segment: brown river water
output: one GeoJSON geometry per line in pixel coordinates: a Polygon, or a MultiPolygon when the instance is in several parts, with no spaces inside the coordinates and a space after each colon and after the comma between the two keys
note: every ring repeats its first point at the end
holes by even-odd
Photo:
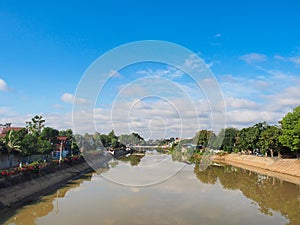
{"type": "Polygon", "coordinates": [[[144,156],[131,156],[110,163],[110,168],[101,169],[94,173],[86,174],[79,179],[73,180],[53,193],[43,197],[39,200],[8,214],[6,218],[0,218],[4,224],[20,224],[24,225],[41,224],[68,224],[72,225],[79,224],[105,224],[109,225],[126,224],[155,224],[159,225],[168,224],[174,224],[232,225],[236,224],[271,225],[289,224],[300,225],[300,186],[295,184],[286,182],[275,178],[226,165],[211,165],[207,168],[200,164],[189,164],[182,162],[174,161],[170,155],[161,155],[157,153],[151,153],[144,156]]]}

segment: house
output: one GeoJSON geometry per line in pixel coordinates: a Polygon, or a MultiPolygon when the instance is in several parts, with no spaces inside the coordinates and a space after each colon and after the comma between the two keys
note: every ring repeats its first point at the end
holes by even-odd
{"type": "Polygon", "coordinates": [[[55,147],[55,149],[52,154],[52,158],[59,158],[60,156],[60,152],[62,152],[62,156],[63,158],[67,156],[71,151],[71,141],[67,138],[69,137],[63,136],[59,136],[58,135],[57,140],[58,141],[55,147]]]}
{"type": "Polygon", "coordinates": [[[0,137],[5,137],[7,133],[11,130],[13,130],[17,131],[23,129],[23,127],[13,127],[12,128],[11,123],[6,123],[4,124],[0,124],[0,137]]]}

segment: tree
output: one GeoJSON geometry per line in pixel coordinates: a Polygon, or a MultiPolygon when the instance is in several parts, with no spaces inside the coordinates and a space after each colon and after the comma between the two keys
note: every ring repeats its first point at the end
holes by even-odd
{"type": "Polygon", "coordinates": [[[102,134],[100,134],[100,138],[101,142],[104,147],[109,147],[111,143],[110,137],[109,139],[108,135],[102,134]]]}
{"type": "Polygon", "coordinates": [[[78,145],[74,142],[78,141],[83,143],[80,143],[81,147],[83,147],[87,150],[88,150],[94,149],[94,146],[93,135],[85,134],[83,138],[81,135],[81,137],[76,139],[74,134],[73,133],[72,129],[69,129],[65,130],[59,131],[59,136],[63,136],[67,137],[66,146],[67,150],[70,150],[70,154],[72,154],[79,151],[78,145]],[[87,145],[88,143],[88,147],[87,145]]]}
{"type": "Polygon", "coordinates": [[[64,136],[68,138],[69,140],[73,139],[72,140],[74,139],[73,131],[70,129],[66,129],[68,130],[63,130],[59,131],[59,136],[64,136]]]}
{"type": "Polygon", "coordinates": [[[59,131],[50,127],[45,127],[41,133],[40,137],[42,140],[46,140],[50,142],[53,146],[54,145],[57,143],[57,138],[59,134],[59,131]]]}
{"type": "Polygon", "coordinates": [[[38,142],[38,146],[39,152],[40,153],[47,156],[50,153],[54,150],[54,145],[48,140],[46,140],[39,138],[38,142]]]}
{"type": "Polygon", "coordinates": [[[44,126],[45,121],[42,116],[35,115],[31,120],[31,121],[26,122],[26,126],[28,130],[29,133],[33,134],[38,133],[36,134],[40,134],[44,126]]]}
{"type": "Polygon", "coordinates": [[[110,145],[113,147],[117,147],[118,138],[115,134],[114,130],[112,130],[108,135],[108,137],[110,141],[110,145]]]}
{"type": "Polygon", "coordinates": [[[28,161],[29,163],[31,159],[31,155],[35,153],[38,153],[39,145],[38,136],[29,134],[27,134],[21,142],[21,146],[22,152],[23,155],[28,156],[28,161]]]}
{"type": "Polygon", "coordinates": [[[275,126],[268,126],[261,134],[259,142],[261,146],[263,153],[267,152],[269,150],[272,158],[274,156],[274,152],[278,152],[278,156],[280,156],[280,150],[282,146],[279,140],[280,135],[282,134],[282,131],[279,127],[275,126]]]}
{"type": "Polygon", "coordinates": [[[292,151],[296,151],[298,157],[298,151],[300,148],[300,106],[299,106],[295,108],[294,108],[293,112],[290,112],[285,115],[281,121],[282,133],[279,138],[280,143],[285,146],[289,147],[292,151]]]}
{"type": "Polygon", "coordinates": [[[227,129],[222,129],[219,134],[218,137],[220,136],[223,137],[223,141],[221,145],[221,149],[228,152],[233,152],[236,143],[236,139],[239,131],[235,128],[225,128],[227,129]]]}
{"type": "Polygon", "coordinates": [[[140,145],[144,143],[144,138],[142,137],[137,133],[130,133],[132,134],[127,134],[121,135],[119,136],[119,140],[122,144],[127,145],[140,145]]]}
{"type": "Polygon", "coordinates": [[[9,167],[13,166],[12,165],[12,158],[10,156],[13,151],[21,151],[20,141],[16,135],[16,131],[12,130],[9,130],[6,135],[4,139],[4,145],[7,151],[9,162],[9,167]]]}
{"type": "Polygon", "coordinates": [[[215,139],[215,135],[213,131],[205,130],[201,130],[197,132],[195,137],[194,138],[194,143],[197,145],[201,145],[205,148],[206,146],[211,145],[214,139],[215,139]]]}
{"type": "Polygon", "coordinates": [[[256,149],[260,149],[261,147],[259,141],[261,134],[268,126],[266,122],[262,122],[264,123],[258,123],[252,126],[253,127],[244,128],[238,132],[237,143],[240,150],[250,150],[252,151],[256,149]]]}

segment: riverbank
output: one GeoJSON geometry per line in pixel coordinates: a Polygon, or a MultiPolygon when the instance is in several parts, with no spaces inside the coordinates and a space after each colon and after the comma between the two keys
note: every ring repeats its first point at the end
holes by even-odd
{"type": "Polygon", "coordinates": [[[300,160],[294,159],[281,159],[266,157],[260,157],[251,155],[228,154],[221,156],[214,156],[213,160],[219,163],[223,163],[242,168],[259,173],[265,174],[266,175],[273,176],[286,181],[298,184],[300,185],[300,160]]]}
{"type": "Polygon", "coordinates": [[[34,200],[41,196],[46,194],[56,189],[64,184],[70,180],[75,178],[85,173],[93,171],[89,164],[85,162],[72,166],[63,169],[28,181],[19,183],[19,184],[5,188],[0,188],[0,215],[13,208],[17,208],[17,207],[26,203],[34,200]]]}

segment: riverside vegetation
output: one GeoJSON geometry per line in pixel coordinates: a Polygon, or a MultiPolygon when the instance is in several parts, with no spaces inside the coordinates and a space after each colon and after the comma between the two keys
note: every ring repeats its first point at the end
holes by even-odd
{"type": "MultiPolygon", "coordinates": [[[[79,148],[81,147],[87,150],[95,150],[100,146],[104,147],[121,148],[125,147],[124,143],[130,145],[146,145],[148,144],[139,134],[135,133],[128,135],[115,136],[114,130],[107,134],[96,133],[93,135],[88,134],[82,135],[78,134],[74,135],[71,129],[59,131],[53,128],[44,126],[45,121],[42,116],[35,115],[30,122],[26,122],[26,128],[18,130],[9,130],[4,137],[0,139],[0,155],[6,155],[9,159],[11,154],[18,154],[26,158],[28,165],[21,166],[16,168],[8,168],[0,171],[0,178],[8,178],[15,175],[30,172],[34,173],[48,167],[51,163],[56,162],[49,159],[49,154],[54,151],[58,143],[58,137],[63,136],[67,137],[66,148],[70,149],[68,157],[63,161],[74,161],[74,156],[80,153],[79,148]],[[39,154],[44,156],[44,160],[39,162],[31,162],[31,156],[35,154],[39,154]]],[[[175,149],[180,149],[184,143],[193,143],[196,145],[200,145],[204,148],[219,149],[229,153],[234,152],[253,153],[273,156],[296,157],[300,148],[300,105],[291,112],[287,113],[277,125],[270,125],[265,122],[261,122],[249,127],[239,130],[233,127],[222,129],[217,136],[213,131],[207,130],[201,130],[197,132],[194,138],[181,140],[179,143],[174,143],[174,138],[160,140],[156,143],[165,144],[172,144],[171,151],[175,149]]],[[[196,156],[201,154],[201,150],[193,153],[196,156]]]]}
{"type": "MultiPolygon", "coordinates": [[[[270,125],[265,122],[261,122],[249,127],[246,127],[240,130],[232,127],[222,129],[217,136],[213,131],[207,130],[201,130],[197,132],[194,138],[180,141],[179,143],[172,146],[172,151],[180,149],[184,143],[192,143],[196,145],[201,145],[204,150],[205,148],[222,150],[228,153],[234,152],[236,153],[255,154],[260,156],[264,155],[292,158],[298,157],[298,153],[300,148],[300,106],[296,107],[292,112],[287,113],[277,125],[270,125]]],[[[197,151],[193,154],[200,154],[204,152],[197,151]]]]}

